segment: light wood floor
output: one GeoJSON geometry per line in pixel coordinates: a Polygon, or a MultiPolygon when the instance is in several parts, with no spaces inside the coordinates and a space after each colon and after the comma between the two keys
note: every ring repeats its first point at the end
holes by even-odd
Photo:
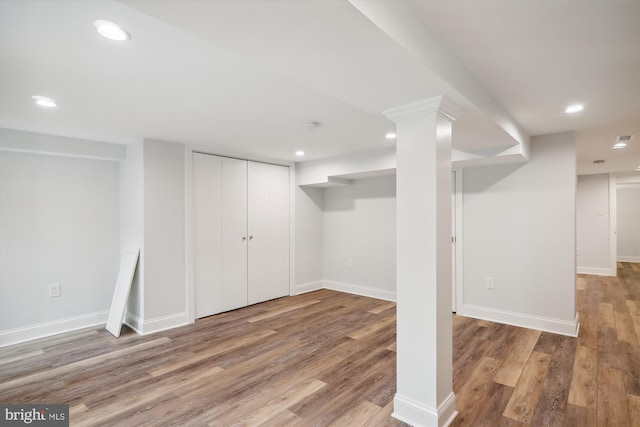
{"type": "Polygon", "coordinates": [[[640,425],[640,264],[618,263],[618,277],[606,277],[579,275],[577,282],[577,303],[581,325],[578,339],[455,316],[454,317],[454,386],[459,414],[452,426],[465,426],[636,427],[640,425]]]}
{"type": "MultiPolygon", "coordinates": [[[[303,295],[280,299],[200,320],[193,325],[142,337],[127,330],[118,340],[102,329],[90,329],[0,349],[0,403],[69,403],[71,410],[71,425],[110,426],[258,426],[405,426],[390,417],[395,389],[395,304],[373,299],[325,290],[303,295]]],[[[453,426],[613,426],[640,427],[640,264],[619,264],[619,278],[580,276],[578,280],[578,302],[582,326],[578,339],[472,319],[454,315],[454,386],[459,414],[453,426]]]]}

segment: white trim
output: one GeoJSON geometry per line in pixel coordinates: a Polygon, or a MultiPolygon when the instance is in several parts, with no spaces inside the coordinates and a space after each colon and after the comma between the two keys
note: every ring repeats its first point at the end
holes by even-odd
{"type": "Polygon", "coordinates": [[[142,335],[142,322],[141,318],[134,314],[128,311],[127,312],[125,316],[124,324],[131,328],[133,330],[140,335],[142,335]]]}
{"type": "Polygon", "coordinates": [[[607,276],[616,276],[616,272],[612,273],[610,269],[609,268],[605,268],[589,267],[578,266],[577,269],[577,273],[580,274],[592,275],[607,276]]]}
{"type": "Polygon", "coordinates": [[[323,281],[315,281],[313,282],[309,282],[293,286],[291,295],[297,295],[323,289],[323,281]]]}
{"type": "Polygon", "coordinates": [[[365,286],[341,282],[331,281],[324,281],[320,280],[296,285],[293,287],[291,295],[297,295],[319,290],[324,289],[328,289],[362,296],[396,302],[396,293],[391,291],[383,290],[365,286]]]}
{"type": "Polygon", "coordinates": [[[460,116],[461,112],[460,108],[449,99],[443,96],[437,96],[431,98],[383,111],[382,114],[392,121],[396,123],[407,120],[413,120],[417,117],[420,117],[428,114],[437,113],[447,120],[453,122],[460,116]]]}
{"type": "Polygon", "coordinates": [[[482,307],[465,304],[459,308],[459,315],[526,328],[540,330],[566,336],[577,337],[579,329],[579,317],[577,312],[574,321],[568,321],[524,314],[482,307]]]}
{"type": "Polygon", "coordinates": [[[640,263],[640,257],[627,256],[623,256],[621,255],[617,257],[617,261],[620,262],[639,263],[640,263]]]}
{"type": "Polygon", "coordinates": [[[73,331],[89,327],[97,326],[106,324],[109,311],[104,311],[96,312],[42,323],[29,326],[0,332],[0,347],[8,346],[28,341],[73,331]]]}
{"type": "Polygon", "coordinates": [[[394,410],[392,417],[416,427],[444,427],[449,426],[458,414],[455,408],[455,396],[452,391],[436,410],[397,393],[394,398],[394,410]]]}
{"type": "Polygon", "coordinates": [[[324,280],[324,288],[368,297],[390,301],[396,301],[396,293],[389,291],[353,284],[341,282],[329,281],[324,280]]]}
{"type": "Polygon", "coordinates": [[[454,392],[452,391],[443,402],[439,405],[438,410],[438,420],[441,426],[447,427],[451,424],[458,414],[455,405],[456,398],[454,392]]]}
{"type": "Polygon", "coordinates": [[[136,331],[142,335],[146,335],[170,329],[187,325],[188,323],[188,313],[186,312],[170,315],[148,320],[144,320],[140,326],[136,331]]]}
{"type": "Polygon", "coordinates": [[[66,157],[96,160],[117,161],[121,161],[126,159],[126,146],[119,143],[104,142],[95,140],[81,139],[48,134],[1,128],[0,131],[0,151],[13,152],[66,157]]]}

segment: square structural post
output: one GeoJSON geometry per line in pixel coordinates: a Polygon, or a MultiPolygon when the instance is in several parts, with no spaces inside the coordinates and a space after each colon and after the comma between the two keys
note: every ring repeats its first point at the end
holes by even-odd
{"type": "Polygon", "coordinates": [[[451,246],[452,227],[451,218],[451,151],[452,125],[458,115],[457,108],[443,97],[438,97],[383,112],[387,117],[396,123],[397,192],[396,196],[397,226],[397,392],[394,399],[394,417],[415,426],[446,426],[456,417],[455,398],[452,386],[452,269],[451,246]]]}

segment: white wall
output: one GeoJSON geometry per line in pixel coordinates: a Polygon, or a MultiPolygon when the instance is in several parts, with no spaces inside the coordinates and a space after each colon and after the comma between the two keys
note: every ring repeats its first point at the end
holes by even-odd
{"type": "Polygon", "coordinates": [[[324,219],[323,223],[324,259],[324,275],[325,287],[391,300],[395,300],[396,276],[395,176],[384,176],[373,178],[354,180],[353,185],[324,189],[324,219]]]}
{"type": "Polygon", "coordinates": [[[578,175],[576,194],[576,242],[577,272],[584,274],[615,275],[615,267],[611,272],[610,265],[610,197],[609,190],[610,186],[608,174],[578,175]]]}
{"type": "Polygon", "coordinates": [[[127,146],[127,157],[122,165],[120,194],[123,205],[120,213],[122,220],[120,250],[141,247],[141,252],[128,303],[126,323],[139,333],[148,334],[188,323],[187,297],[185,179],[185,146],[181,144],[146,139],[142,142],[127,146]]]}
{"type": "Polygon", "coordinates": [[[619,261],[640,263],[640,183],[624,183],[617,186],[617,257],[619,261]]]}
{"type": "Polygon", "coordinates": [[[295,246],[291,248],[295,253],[295,281],[292,293],[296,294],[322,288],[323,282],[323,190],[318,188],[300,187],[295,185],[295,217],[295,242],[295,246]]]}
{"type": "Polygon", "coordinates": [[[79,158],[106,160],[114,160],[119,161],[125,158],[126,151],[125,146],[118,144],[53,135],[7,129],[2,128],[0,131],[0,149],[5,151],[22,152],[79,158]]]}
{"type": "Polygon", "coordinates": [[[460,314],[570,335],[577,333],[575,295],[576,264],[575,259],[575,216],[576,170],[575,138],[572,132],[532,138],[530,163],[520,165],[509,165],[466,169],[464,173],[464,303],[458,310],[460,314]],[[487,277],[495,277],[495,289],[487,289],[487,277]]]}
{"type": "Polygon", "coordinates": [[[128,318],[127,323],[133,324],[138,322],[131,320],[132,316],[137,319],[144,319],[143,292],[144,258],[143,237],[144,233],[143,202],[143,143],[139,142],[126,146],[126,159],[121,162],[120,171],[120,259],[122,260],[126,250],[140,248],[141,251],[129,296],[127,314],[128,318]]]}
{"type": "Polygon", "coordinates": [[[347,155],[329,159],[323,159],[309,162],[299,163],[296,168],[297,181],[298,185],[321,185],[330,183],[332,177],[337,177],[354,178],[359,176],[361,177],[371,173],[378,174],[383,171],[387,171],[391,173],[395,173],[396,162],[395,147],[392,146],[385,149],[347,155]]]}
{"type": "Polygon", "coordinates": [[[144,241],[143,245],[144,279],[144,321],[143,332],[148,333],[187,323],[186,253],[185,248],[185,147],[181,144],[149,140],[144,140],[144,241]]]}
{"type": "MultiPolygon", "coordinates": [[[[119,267],[119,164],[115,161],[63,156],[70,154],[48,155],[6,151],[0,151],[0,346],[105,322],[115,286],[119,267]],[[50,298],[48,287],[51,283],[61,283],[61,297],[50,298]]],[[[46,148],[47,135],[25,133],[19,136],[29,141],[31,135],[37,135],[38,146],[44,151],[55,152],[55,144],[46,148]]],[[[3,133],[3,143],[13,136],[14,131],[10,134],[3,133]]],[[[55,137],[56,142],[60,142],[61,137],[55,137]]]]}

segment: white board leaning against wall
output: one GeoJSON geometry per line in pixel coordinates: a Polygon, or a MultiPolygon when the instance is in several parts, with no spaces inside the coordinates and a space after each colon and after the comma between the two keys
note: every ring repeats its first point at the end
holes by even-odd
{"type": "Polygon", "coordinates": [[[106,326],[106,329],[116,337],[119,337],[126,310],[126,305],[135,272],[140,250],[138,248],[126,251],[122,262],[118,277],[106,326]]]}

